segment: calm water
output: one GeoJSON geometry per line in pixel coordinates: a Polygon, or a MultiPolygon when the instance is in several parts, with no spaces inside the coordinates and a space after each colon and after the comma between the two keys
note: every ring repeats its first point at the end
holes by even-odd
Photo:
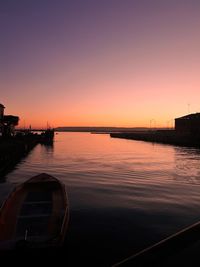
{"type": "Polygon", "coordinates": [[[70,219],[68,233],[64,250],[66,254],[66,261],[70,262],[70,266],[76,266],[77,260],[81,258],[84,266],[108,266],[169,235],[199,220],[200,216],[200,150],[155,144],[145,142],[110,138],[109,135],[103,134],[77,133],[57,133],[53,146],[45,146],[39,145],[34,148],[27,158],[17,165],[16,169],[6,176],[6,183],[16,183],[24,181],[41,172],[46,172],[59,178],[66,184],[70,203],[70,219]]]}

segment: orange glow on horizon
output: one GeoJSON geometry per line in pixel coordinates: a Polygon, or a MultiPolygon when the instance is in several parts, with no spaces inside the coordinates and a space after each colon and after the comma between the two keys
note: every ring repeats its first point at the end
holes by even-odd
{"type": "Polygon", "coordinates": [[[97,1],[91,6],[78,0],[76,5],[52,1],[49,9],[41,8],[39,1],[34,1],[30,7],[16,3],[11,7],[5,2],[6,16],[2,16],[3,23],[1,34],[2,38],[0,55],[1,61],[0,72],[1,76],[0,103],[6,106],[5,114],[12,114],[20,117],[19,127],[45,128],[48,123],[51,127],[68,126],[149,127],[170,127],[174,125],[174,119],[189,113],[200,112],[199,100],[200,96],[200,62],[199,58],[200,36],[199,32],[200,18],[199,13],[200,3],[192,1],[184,1],[180,4],[163,1],[159,4],[140,1],[111,1],[109,9],[102,1],[97,1]]]}

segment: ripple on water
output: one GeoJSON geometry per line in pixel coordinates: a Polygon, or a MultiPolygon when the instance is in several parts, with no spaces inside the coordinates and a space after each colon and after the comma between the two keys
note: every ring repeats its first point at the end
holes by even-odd
{"type": "MultiPolygon", "coordinates": [[[[181,228],[194,222],[200,218],[200,155],[199,150],[165,145],[153,145],[149,143],[111,138],[107,135],[92,135],[88,133],[59,133],[56,137],[53,147],[47,147],[39,145],[10,173],[5,177],[8,183],[22,182],[41,172],[46,172],[62,180],[67,186],[70,204],[70,210],[72,218],[70,224],[70,246],[75,249],[81,251],[81,240],[90,237],[96,240],[97,251],[102,250],[106,255],[105,240],[116,254],[133,252],[133,248],[138,249],[157,240],[181,228]],[[126,241],[126,252],[123,245],[126,241]]],[[[89,251],[92,245],[87,243],[85,247],[89,251]]]]}

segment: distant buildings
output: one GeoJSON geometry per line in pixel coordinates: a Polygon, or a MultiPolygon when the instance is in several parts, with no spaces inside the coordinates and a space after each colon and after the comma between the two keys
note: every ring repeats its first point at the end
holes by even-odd
{"type": "Polygon", "coordinates": [[[4,115],[4,111],[5,107],[1,104],[0,105],[0,136],[9,136],[14,135],[15,126],[18,125],[19,118],[18,116],[8,115],[4,115]]]}
{"type": "Polygon", "coordinates": [[[193,113],[195,114],[191,114],[181,117],[175,119],[175,128],[176,132],[186,134],[190,134],[195,135],[200,134],[200,113],[193,113]]]}

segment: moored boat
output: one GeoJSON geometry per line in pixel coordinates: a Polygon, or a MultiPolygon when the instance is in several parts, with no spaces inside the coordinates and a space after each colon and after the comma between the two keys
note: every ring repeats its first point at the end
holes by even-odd
{"type": "Polygon", "coordinates": [[[18,185],[13,190],[3,204],[0,211],[0,249],[13,249],[21,247],[34,248],[62,246],[65,238],[69,217],[69,205],[65,185],[56,178],[45,173],[42,173],[18,185]]]}

